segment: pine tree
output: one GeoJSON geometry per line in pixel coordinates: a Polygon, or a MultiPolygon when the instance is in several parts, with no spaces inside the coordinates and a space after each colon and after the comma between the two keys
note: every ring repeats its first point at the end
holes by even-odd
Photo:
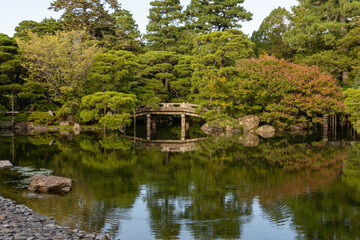
{"type": "Polygon", "coordinates": [[[181,38],[181,32],[183,29],[181,25],[182,23],[182,7],[179,0],[155,0],[150,3],[152,7],[150,9],[150,13],[148,17],[150,21],[147,27],[147,33],[144,37],[149,41],[150,49],[158,51],[171,51],[176,52],[180,42],[181,38]]]}
{"type": "Polygon", "coordinates": [[[276,56],[278,58],[289,58],[290,52],[291,52],[289,44],[284,42],[283,34],[290,29],[291,19],[291,14],[284,8],[279,7],[273,10],[263,21],[258,30],[253,32],[251,39],[255,44],[254,53],[258,55],[264,52],[270,55],[276,56]]]}
{"type": "Polygon", "coordinates": [[[187,23],[188,27],[197,31],[198,32],[203,33],[215,31],[222,31],[226,29],[232,29],[241,27],[240,21],[247,21],[251,20],[252,14],[244,9],[241,5],[245,0],[192,0],[185,12],[187,19],[187,23]]]}
{"type": "Polygon", "coordinates": [[[14,98],[14,93],[19,91],[20,87],[21,80],[19,76],[22,70],[20,65],[21,61],[21,58],[18,52],[18,48],[14,39],[4,34],[0,34],[0,111],[4,111],[2,110],[6,109],[2,106],[6,106],[9,110],[11,105],[10,102],[12,101],[9,99],[14,98]]]}
{"type": "Polygon", "coordinates": [[[293,8],[294,15],[291,29],[285,35],[285,39],[297,53],[297,60],[311,64],[317,64],[324,70],[329,71],[341,80],[345,84],[349,84],[349,74],[352,70],[352,66],[348,64],[350,59],[348,59],[350,48],[343,45],[339,44],[339,40],[345,37],[353,29],[358,27],[360,11],[360,1],[338,0],[323,0],[319,1],[309,0],[299,0],[299,6],[293,8]]]}
{"type": "Polygon", "coordinates": [[[117,2],[117,0],[55,0],[51,3],[51,7],[49,9],[56,11],[65,11],[62,15],[62,19],[66,30],[74,30],[85,29],[94,38],[101,39],[105,35],[110,34],[114,34],[115,18],[111,14],[108,9],[115,11],[119,10],[120,6],[117,2]]]}

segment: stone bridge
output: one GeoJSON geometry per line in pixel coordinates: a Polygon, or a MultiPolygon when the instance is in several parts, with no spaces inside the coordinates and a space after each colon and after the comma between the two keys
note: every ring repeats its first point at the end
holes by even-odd
{"type": "Polygon", "coordinates": [[[199,105],[192,104],[188,103],[158,103],[159,107],[155,108],[146,106],[147,107],[140,107],[136,108],[134,115],[134,124],[136,121],[136,117],[146,115],[147,119],[147,140],[150,140],[151,134],[151,115],[181,115],[181,140],[184,141],[186,133],[186,116],[203,117],[203,115],[200,111],[199,105]]]}

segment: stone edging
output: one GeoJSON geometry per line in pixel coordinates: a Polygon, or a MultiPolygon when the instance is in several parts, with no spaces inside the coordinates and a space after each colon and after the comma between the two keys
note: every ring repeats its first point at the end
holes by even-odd
{"type": "Polygon", "coordinates": [[[73,230],[68,227],[59,226],[54,219],[39,215],[24,205],[20,205],[12,200],[0,196],[0,239],[5,240],[33,240],[38,239],[49,240],[56,239],[71,240],[75,239],[98,240],[110,239],[102,234],[94,233],[88,233],[75,229],[73,230]]]}

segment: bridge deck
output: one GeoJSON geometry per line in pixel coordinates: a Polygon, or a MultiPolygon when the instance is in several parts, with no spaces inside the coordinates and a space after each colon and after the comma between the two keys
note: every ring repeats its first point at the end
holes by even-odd
{"type": "Polygon", "coordinates": [[[199,105],[192,104],[186,103],[160,103],[158,108],[147,107],[143,107],[137,108],[135,112],[135,116],[141,116],[149,114],[154,115],[179,115],[184,114],[190,116],[198,117],[202,117],[202,114],[198,112],[199,106],[199,105]]]}

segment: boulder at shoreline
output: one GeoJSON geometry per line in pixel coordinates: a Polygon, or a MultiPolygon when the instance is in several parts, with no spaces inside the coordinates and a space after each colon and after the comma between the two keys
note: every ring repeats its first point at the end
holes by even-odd
{"type": "Polygon", "coordinates": [[[53,176],[47,176],[39,174],[32,177],[30,185],[28,188],[29,190],[39,192],[47,192],[51,191],[63,193],[67,193],[71,191],[72,184],[72,180],[68,178],[53,176]]]}

